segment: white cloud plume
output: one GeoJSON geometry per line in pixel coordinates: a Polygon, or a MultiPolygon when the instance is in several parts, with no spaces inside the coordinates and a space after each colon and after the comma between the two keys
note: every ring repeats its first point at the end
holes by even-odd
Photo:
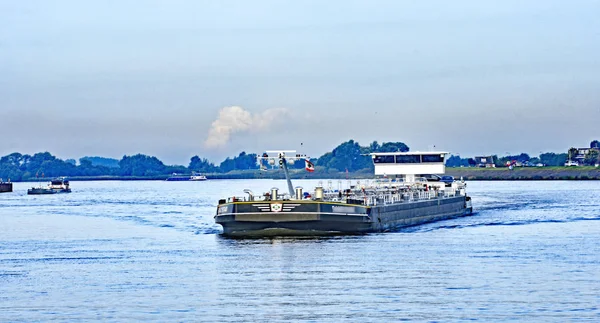
{"type": "Polygon", "coordinates": [[[289,110],[284,108],[278,108],[268,109],[259,113],[253,114],[239,106],[223,107],[219,112],[218,118],[212,122],[211,127],[208,132],[208,136],[204,143],[205,148],[218,148],[228,143],[231,137],[234,133],[247,132],[264,132],[269,130],[278,118],[281,118],[289,114],[289,110]]]}

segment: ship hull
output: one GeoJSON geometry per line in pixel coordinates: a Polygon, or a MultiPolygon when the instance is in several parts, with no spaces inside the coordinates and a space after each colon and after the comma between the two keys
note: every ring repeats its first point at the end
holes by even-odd
{"type": "Polygon", "coordinates": [[[67,193],[71,193],[71,189],[56,189],[36,188],[31,188],[33,189],[28,189],[27,194],[30,195],[45,195],[52,194],[67,193]]]}
{"type": "Polygon", "coordinates": [[[11,184],[10,182],[6,183],[2,182],[1,184],[0,182],[0,193],[5,192],[12,192],[13,190],[12,182],[11,184]]]}
{"type": "Polygon", "coordinates": [[[359,234],[392,231],[406,227],[468,215],[472,213],[468,199],[464,196],[453,197],[375,206],[356,205],[331,202],[303,201],[237,202],[220,205],[214,220],[223,227],[223,234],[227,236],[329,235],[346,234],[359,234]]]}

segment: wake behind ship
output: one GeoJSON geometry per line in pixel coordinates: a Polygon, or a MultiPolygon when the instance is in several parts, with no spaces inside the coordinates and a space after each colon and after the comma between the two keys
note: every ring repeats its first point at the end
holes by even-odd
{"type": "Polygon", "coordinates": [[[272,188],[270,192],[256,196],[249,190],[244,190],[247,196],[235,197],[219,200],[215,222],[223,226],[223,234],[229,236],[319,235],[334,234],[354,234],[392,231],[404,227],[453,218],[472,214],[471,198],[466,194],[466,182],[455,180],[448,176],[435,176],[445,172],[444,159],[447,152],[431,152],[375,153],[371,154],[374,163],[376,179],[362,183],[358,181],[342,189],[340,181],[336,190],[332,186],[332,181],[326,188],[321,184],[311,192],[304,192],[302,187],[293,188],[286,164],[302,157],[293,151],[270,151],[258,159],[267,159],[271,165],[278,160],[286,175],[289,193],[280,193],[278,188],[272,188]]]}

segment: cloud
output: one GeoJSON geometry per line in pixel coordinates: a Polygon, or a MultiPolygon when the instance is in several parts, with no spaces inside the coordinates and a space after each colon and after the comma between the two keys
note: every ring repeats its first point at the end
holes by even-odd
{"type": "Polygon", "coordinates": [[[284,108],[274,108],[265,110],[259,113],[253,114],[239,106],[223,107],[219,112],[218,118],[212,122],[211,127],[208,132],[208,136],[204,143],[205,147],[210,149],[219,148],[228,143],[232,135],[236,133],[250,132],[254,133],[265,132],[271,129],[277,119],[284,117],[289,114],[289,110],[284,108]]]}

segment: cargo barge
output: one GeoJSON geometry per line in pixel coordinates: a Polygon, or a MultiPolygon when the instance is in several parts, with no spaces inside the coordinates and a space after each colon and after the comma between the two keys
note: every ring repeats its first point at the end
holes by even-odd
{"type": "Polygon", "coordinates": [[[287,164],[303,157],[292,151],[273,151],[264,154],[259,160],[268,160],[269,164],[279,163],[286,175],[289,193],[281,193],[277,187],[256,197],[251,190],[245,189],[246,196],[228,198],[219,200],[215,221],[223,227],[223,234],[227,236],[325,235],[338,234],[357,234],[393,231],[405,227],[470,215],[473,210],[470,197],[466,194],[466,183],[461,180],[457,181],[448,176],[439,176],[445,172],[444,160],[447,152],[415,152],[375,153],[371,154],[375,170],[375,180],[351,183],[342,189],[340,181],[334,190],[331,180],[324,186],[322,182],[311,192],[304,192],[302,187],[293,187],[288,172],[287,164]]]}

